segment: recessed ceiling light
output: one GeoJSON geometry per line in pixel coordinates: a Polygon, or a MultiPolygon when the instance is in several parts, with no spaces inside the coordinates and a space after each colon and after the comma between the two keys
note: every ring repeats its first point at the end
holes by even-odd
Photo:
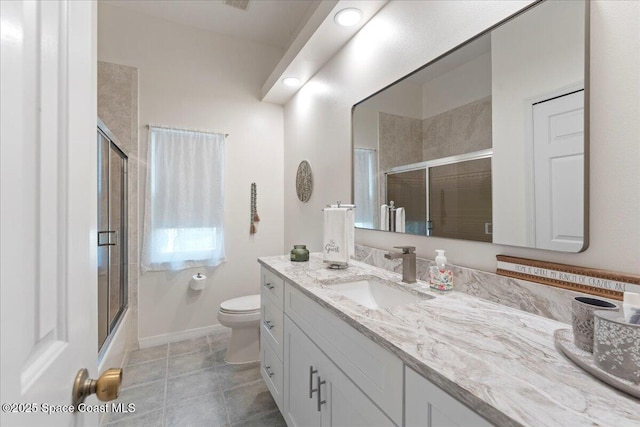
{"type": "Polygon", "coordinates": [[[289,77],[285,78],[281,81],[286,85],[292,87],[296,87],[300,85],[300,79],[299,79],[295,77],[289,77]]]}
{"type": "Polygon", "coordinates": [[[347,8],[340,11],[335,15],[334,19],[336,23],[342,26],[351,26],[356,24],[360,21],[362,17],[362,11],[356,8],[347,8]]]}

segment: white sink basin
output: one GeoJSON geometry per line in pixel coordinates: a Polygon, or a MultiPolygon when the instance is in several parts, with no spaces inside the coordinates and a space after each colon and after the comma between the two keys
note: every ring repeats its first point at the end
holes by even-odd
{"type": "Polygon", "coordinates": [[[380,280],[369,278],[329,285],[332,290],[346,297],[359,304],[372,309],[383,309],[417,302],[425,298],[410,293],[391,286],[380,280]]]}

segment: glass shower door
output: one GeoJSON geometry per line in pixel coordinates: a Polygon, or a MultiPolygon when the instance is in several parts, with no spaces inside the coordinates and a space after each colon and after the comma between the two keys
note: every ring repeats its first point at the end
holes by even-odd
{"type": "Polygon", "coordinates": [[[98,143],[98,343],[100,350],[117,326],[127,304],[127,157],[113,142],[108,130],[101,125],[98,129],[97,139],[98,143]]]}
{"type": "Polygon", "coordinates": [[[491,226],[492,216],[491,158],[478,159],[458,162],[429,168],[428,176],[429,200],[429,212],[433,227],[432,235],[438,237],[452,238],[488,242],[492,242],[491,226]]]}

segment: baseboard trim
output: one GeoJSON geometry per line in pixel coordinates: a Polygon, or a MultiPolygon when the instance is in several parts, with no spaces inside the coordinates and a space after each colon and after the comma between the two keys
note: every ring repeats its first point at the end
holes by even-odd
{"type": "Polygon", "coordinates": [[[197,338],[228,329],[228,328],[219,324],[176,332],[152,336],[139,339],[139,348],[146,348],[193,338],[197,338]]]}

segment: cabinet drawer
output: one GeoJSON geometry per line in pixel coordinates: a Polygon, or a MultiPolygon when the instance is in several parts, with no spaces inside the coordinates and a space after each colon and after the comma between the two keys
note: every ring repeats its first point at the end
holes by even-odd
{"type": "Polygon", "coordinates": [[[269,344],[261,337],[261,358],[261,374],[277,405],[281,412],[283,412],[283,365],[281,361],[277,356],[269,344]]]}
{"type": "Polygon", "coordinates": [[[261,294],[263,299],[267,299],[273,302],[277,306],[281,308],[283,307],[284,283],[283,279],[262,266],[261,271],[261,294]]]}
{"type": "Polygon", "coordinates": [[[290,284],[286,282],[285,293],[285,312],[311,339],[350,379],[398,425],[402,425],[403,399],[403,363],[398,357],[374,342],[309,298],[290,284]]]}
{"type": "Polygon", "coordinates": [[[282,309],[268,300],[262,300],[261,319],[261,337],[270,344],[273,350],[280,360],[283,361],[283,346],[284,324],[284,317],[282,309]]]}

